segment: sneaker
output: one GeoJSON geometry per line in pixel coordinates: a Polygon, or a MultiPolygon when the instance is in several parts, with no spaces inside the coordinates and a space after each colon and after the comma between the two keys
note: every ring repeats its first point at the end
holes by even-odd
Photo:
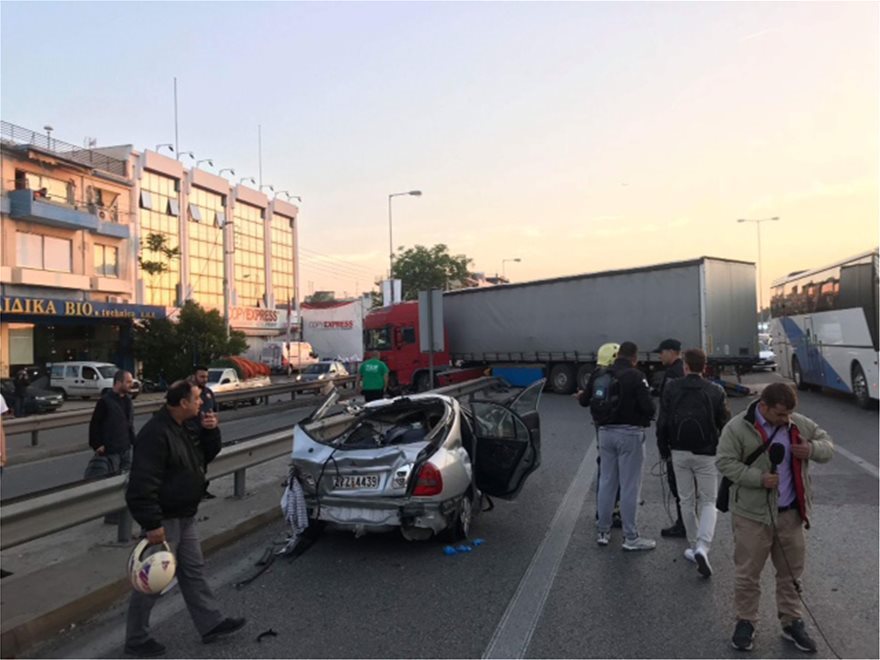
{"type": "Polygon", "coordinates": [[[243,627],[246,622],[246,618],[235,618],[227,617],[202,637],[203,643],[207,644],[212,642],[221,637],[234,633],[243,627]]]}
{"type": "Polygon", "coordinates": [[[597,544],[601,546],[605,546],[609,545],[610,539],[610,534],[606,532],[599,532],[597,539],[597,544]]]}
{"type": "Polygon", "coordinates": [[[665,538],[686,538],[686,531],[683,522],[679,519],[675,524],[667,528],[661,530],[661,536],[665,538]]]}
{"type": "Polygon", "coordinates": [[[164,655],[166,651],[166,647],[162,644],[151,638],[140,644],[134,645],[126,643],[124,647],[125,654],[141,658],[149,658],[158,657],[164,655]]]}
{"type": "Polygon", "coordinates": [[[793,642],[797,649],[803,652],[810,653],[814,653],[818,650],[815,643],[805,630],[805,625],[802,619],[797,619],[788,625],[782,627],[782,637],[789,641],[793,642]]]}
{"type": "Polygon", "coordinates": [[[741,651],[751,651],[753,648],[753,642],[755,634],[755,630],[753,625],[750,621],[744,620],[738,620],[735,629],[732,639],[732,647],[741,651]]]}
{"type": "Polygon", "coordinates": [[[653,550],[656,546],[656,541],[650,539],[646,539],[641,537],[630,540],[625,540],[622,547],[626,551],[638,551],[653,550]]]}
{"type": "Polygon", "coordinates": [[[705,578],[709,578],[712,574],[712,569],[709,563],[706,551],[702,547],[698,547],[694,552],[694,558],[698,568],[699,573],[705,578]]]}
{"type": "Polygon", "coordinates": [[[685,559],[692,563],[696,563],[695,555],[694,553],[694,549],[689,547],[689,548],[685,549],[684,554],[685,559]]]}

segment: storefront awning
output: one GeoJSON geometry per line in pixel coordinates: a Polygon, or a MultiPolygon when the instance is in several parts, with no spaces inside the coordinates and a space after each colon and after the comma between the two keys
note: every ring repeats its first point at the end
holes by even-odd
{"type": "Polygon", "coordinates": [[[0,315],[6,320],[12,317],[49,317],[56,318],[113,319],[160,319],[167,315],[164,307],[156,306],[69,300],[49,298],[32,298],[16,296],[0,296],[0,315]]]}

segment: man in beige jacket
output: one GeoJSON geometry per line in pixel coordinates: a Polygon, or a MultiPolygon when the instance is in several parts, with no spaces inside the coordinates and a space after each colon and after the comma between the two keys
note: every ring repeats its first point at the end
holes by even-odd
{"type": "Polygon", "coordinates": [[[802,616],[799,589],[805,561],[805,529],[809,527],[811,496],[808,468],[811,461],[826,462],[832,458],[833,444],[828,434],[809,418],[794,412],[798,402],[795,391],[786,383],[774,383],[764,388],[759,401],[752,403],[746,411],[736,416],[724,427],[718,446],[716,464],[721,474],[731,480],[730,499],[734,538],[736,628],[732,640],[734,648],[745,651],[752,650],[760,596],[760,576],[769,554],[776,570],[776,590],[777,610],[784,638],[792,642],[799,651],[816,653],[816,645],[806,631],[802,616]],[[771,463],[769,446],[779,444],[782,448],[775,451],[782,458],[777,467],[771,463]],[[746,458],[763,445],[764,449],[750,465],[746,465],[746,458]]]}

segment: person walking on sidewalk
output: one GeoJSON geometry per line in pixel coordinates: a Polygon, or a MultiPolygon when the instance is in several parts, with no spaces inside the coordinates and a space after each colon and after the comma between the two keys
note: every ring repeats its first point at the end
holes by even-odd
{"type": "Polygon", "coordinates": [[[812,420],[795,412],[797,397],[792,387],[784,383],[772,383],[762,391],[759,401],[752,403],[746,411],[734,417],[722,430],[716,462],[719,471],[732,482],[729,498],[734,538],[735,586],[734,593],[736,624],[731,644],[738,650],[752,650],[761,592],[760,576],[769,554],[776,571],[776,607],[784,638],[792,642],[799,651],[816,653],[816,645],[807,632],[803,621],[799,591],[805,564],[806,547],[804,530],[810,527],[811,488],[809,474],[810,461],[829,462],[833,455],[833,444],[829,435],[812,420]],[[748,465],[745,459],[763,446],[767,448],[748,465]],[[777,456],[778,468],[771,459],[771,455],[777,456]]]}
{"type": "Polygon", "coordinates": [[[720,432],[730,417],[724,390],[703,378],[707,357],[703,350],[694,348],[684,352],[685,377],[670,381],[663,391],[657,425],[658,445],[663,453],[670,456],[679,490],[683,518],[689,546],[684,553],[686,559],[697,564],[700,574],[708,578],[713,573],[708,558],[716,522],[717,471],[715,465],[715,455],[720,432]]]}
{"type": "Polygon", "coordinates": [[[131,372],[120,369],[114,374],[112,388],[101,396],[96,405],[89,424],[89,446],[100,456],[106,456],[112,464],[112,473],[117,474],[129,471],[131,464],[131,449],[135,439],[133,404],[130,395],[133,379],[131,372]]]}
{"type": "MultiPolygon", "coordinates": [[[[167,542],[172,546],[177,562],[176,577],[191,617],[205,644],[241,629],[246,619],[223,617],[216,599],[203,574],[204,562],[196,524],[196,515],[205,485],[205,467],[222,450],[214,412],[202,416],[200,434],[196,437],[184,426],[187,421],[198,416],[201,407],[200,388],[187,381],[177,381],[170,386],[166,395],[166,403],[138,433],[126,498],[127,503],[133,517],[145,531],[146,538],[152,544],[167,542]]],[[[164,654],[165,647],[150,636],[149,616],[159,596],[134,591],[130,599],[127,617],[125,653],[139,657],[154,657],[164,654]]]]}
{"type": "MultiPolygon", "coordinates": [[[[188,420],[187,427],[197,436],[201,430],[201,420],[204,415],[209,414],[216,414],[219,410],[219,406],[215,398],[213,391],[207,386],[208,380],[208,367],[203,365],[199,365],[194,368],[191,382],[200,388],[200,395],[201,405],[198,417],[188,420]]],[[[214,499],[216,496],[208,491],[210,480],[206,480],[203,499],[214,499]]],[[[217,432],[220,433],[219,422],[218,418],[217,432]]]]}
{"type": "Polygon", "coordinates": [[[386,364],[381,361],[379,352],[375,352],[370,359],[364,362],[360,365],[359,372],[361,383],[361,390],[363,394],[365,402],[368,402],[384,398],[388,386],[389,376],[389,370],[386,364]]]}
{"type": "MultiPolygon", "coordinates": [[[[613,377],[608,386],[605,410],[597,419],[601,468],[598,503],[599,512],[597,543],[606,547],[609,543],[615,497],[620,487],[620,505],[624,536],[623,549],[629,551],[652,550],[656,545],[656,541],[640,537],[636,523],[642,472],[645,455],[645,428],[649,426],[655,411],[649,386],[642,372],[634,367],[638,361],[638,349],[635,343],[627,341],[620,345],[617,358],[610,370],[613,377]]],[[[598,413],[598,406],[592,406],[591,410],[598,413]]]]}
{"type": "Polygon", "coordinates": [[[27,391],[30,383],[26,369],[20,369],[16,374],[13,383],[14,391],[13,410],[15,418],[22,418],[26,416],[27,391]]]}
{"type": "MultiPolygon", "coordinates": [[[[658,393],[661,400],[668,384],[685,376],[684,366],[681,357],[681,342],[671,338],[662,341],[655,350],[651,352],[659,353],[661,361],[665,368],[658,393]]],[[[686,532],[682,517],[682,511],[680,495],[677,485],[675,472],[670,454],[660,446],[658,431],[658,448],[661,458],[665,464],[665,470],[670,492],[674,499],[676,508],[676,522],[669,527],[661,529],[661,536],[667,538],[686,538],[686,532]]]]}

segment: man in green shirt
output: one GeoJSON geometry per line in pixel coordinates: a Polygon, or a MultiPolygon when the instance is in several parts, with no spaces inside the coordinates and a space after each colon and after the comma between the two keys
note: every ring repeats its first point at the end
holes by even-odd
{"type": "Polygon", "coordinates": [[[362,363],[359,369],[359,373],[361,381],[361,388],[365,401],[368,402],[383,398],[388,384],[389,370],[386,364],[380,360],[380,354],[377,352],[372,354],[371,359],[362,363]]]}

